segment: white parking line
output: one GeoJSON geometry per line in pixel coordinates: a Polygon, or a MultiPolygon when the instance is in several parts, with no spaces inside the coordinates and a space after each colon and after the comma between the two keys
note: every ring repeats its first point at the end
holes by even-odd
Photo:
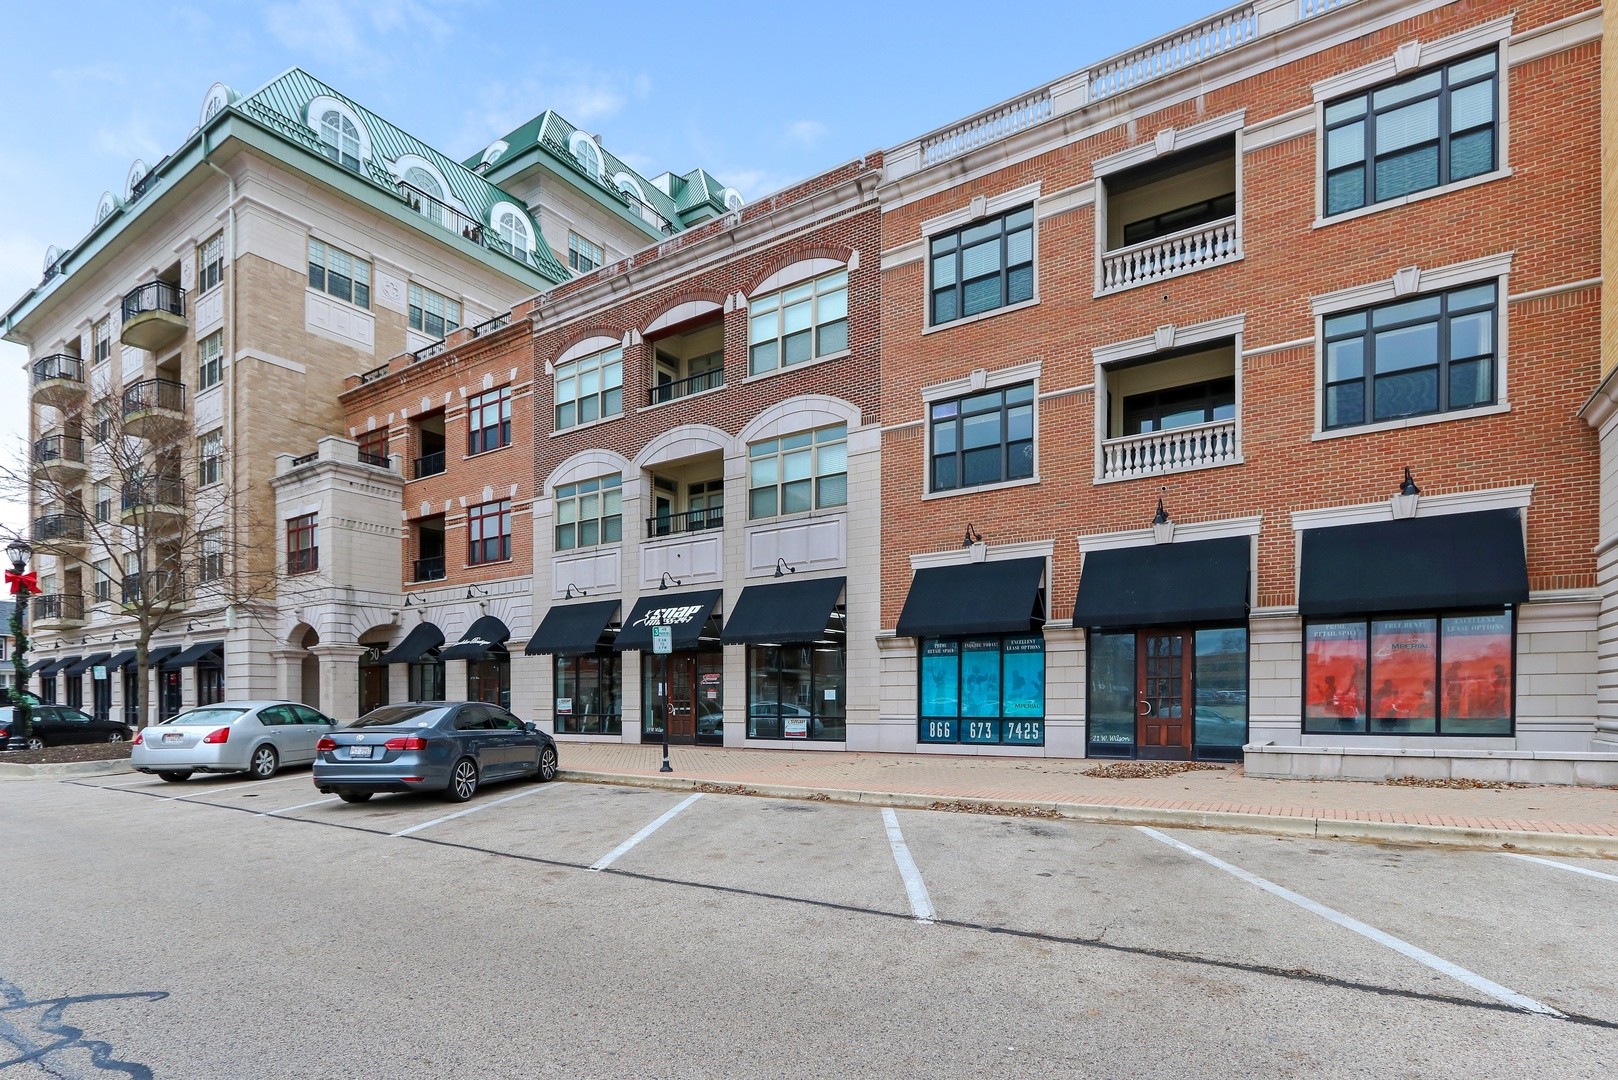
{"type": "Polygon", "coordinates": [[[1554,1017],[1565,1016],[1555,1009],[1344,914],[1224,861],[1150,827],[1136,826],[1138,830],[1161,842],[1178,849],[1287,901],[1387,947],[1457,980],[1487,995],[1526,1011],[1554,1017]]]}
{"type": "Polygon", "coordinates": [[[561,785],[548,784],[541,787],[534,787],[510,796],[484,803],[410,827],[390,835],[395,837],[406,836],[427,828],[521,798],[555,789],[561,785]]]}
{"type": "Polygon", "coordinates": [[[1618,876],[1592,870],[1582,867],[1561,863],[1542,858],[1507,852],[1501,852],[1496,854],[1537,863],[1576,873],[1611,881],[1618,881],[1618,876]]]}
{"type": "Polygon", "coordinates": [[[340,796],[308,802],[271,811],[259,813],[257,816],[271,816],[288,812],[308,807],[321,805],[332,802],[339,801],[340,796]]]}
{"type": "Polygon", "coordinates": [[[701,798],[703,793],[699,792],[690,796],[652,822],[588,868],[592,871],[598,871],[606,869],[615,861],[653,833],[692,803],[701,798]]]}
{"type": "Polygon", "coordinates": [[[924,924],[931,924],[935,913],[929,894],[902,835],[895,812],[885,808],[882,812],[888,839],[899,871],[903,880],[915,921],[924,924]]]}
{"type": "Polygon", "coordinates": [[[307,779],[303,776],[291,775],[264,780],[255,780],[243,783],[221,786],[202,787],[182,794],[164,797],[168,800],[187,799],[249,787],[261,787],[273,784],[299,779],[307,779]]]}

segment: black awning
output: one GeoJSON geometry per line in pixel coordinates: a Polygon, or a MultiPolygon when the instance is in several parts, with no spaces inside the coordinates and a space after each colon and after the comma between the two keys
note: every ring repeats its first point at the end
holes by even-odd
{"type": "Polygon", "coordinates": [[[1522,521],[1517,509],[1506,509],[1304,530],[1298,608],[1304,616],[1360,614],[1523,604],[1529,595],[1522,521]]]}
{"type": "Polygon", "coordinates": [[[554,606],[549,609],[523,651],[528,655],[552,654],[559,655],[581,655],[593,653],[600,643],[601,637],[620,609],[619,600],[606,600],[585,603],[554,606]]]}
{"type": "MultiPolygon", "coordinates": [[[[147,662],[148,670],[156,669],[166,661],[181,651],[180,646],[149,647],[147,662]]],[[[135,661],[131,661],[132,666],[135,661]]]]}
{"type": "Polygon", "coordinates": [[[77,654],[59,659],[49,666],[42,670],[41,674],[48,676],[54,676],[62,674],[69,667],[79,662],[82,658],[82,654],[77,654]]]}
{"type": "Polygon", "coordinates": [[[662,624],[672,628],[672,645],[675,650],[690,650],[698,644],[706,621],[723,599],[722,590],[703,590],[683,593],[654,592],[639,599],[619,634],[614,646],[619,651],[637,651],[649,652],[653,649],[652,628],[662,624]]]}
{"type": "Polygon", "coordinates": [[[989,633],[1024,632],[1040,627],[1044,621],[1041,586],[1046,562],[1041,557],[924,568],[916,571],[897,624],[896,633],[907,638],[989,633]]]}
{"type": "Polygon", "coordinates": [[[55,658],[46,658],[48,659],[38,660],[28,667],[28,675],[43,674],[45,668],[55,666],[58,662],[55,658]]]}
{"type": "Polygon", "coordinates": [[[224,641],[197,642],[187,648],[167,663],[167,667],[171,669],[177,669],[196,665],[212,653],[223,651],[224,641]]]}
{"type": "Polygon", "coordinates": [[[86,656],[68,667],[63,668],[61,673],[69,677],[80,677],[94,667],[103,663],[111,654],[107,652],[100,652],[86,656]]]}
{"type": "Polygon", "coordinates": [[[825,638],[832,612],[846,584],[846,578],[840,577],[785,582],[744,587],[723,629],[722,641],[726,644],[747,644],[807,642],[825,638]]]}
{"type": "Polygon", "coordinates": [[[382,664],[409,663],[419,659],[428,652],[441,646],[444,641],[444,634],[434,623],[422,621],[410,630],[400,644],[379,656],[377,663],[382,664]]]}
{"type": "Polygon", "coordinates": [[[502,645],[509,639],[510,631],[504,622],[497,617],[485,615],[476,620],[459,641],[441,650],[440,657],[445,660],[480,660],[494,647],[502,645]]]}
{"type": "Polygon", "coordinates": [[[135,649],[127,649],[112,656],[106,663],[109,671],[122,669],[133,664],[136,654],[135,649]]]}
{"type": "Polygon", "coordinates": [[[1073,615],[1074,627],[1111,628],[1239,621],[1247,619],[1251,560],[1251,539],[1244,536],[1086,552],[1073,615]]]}

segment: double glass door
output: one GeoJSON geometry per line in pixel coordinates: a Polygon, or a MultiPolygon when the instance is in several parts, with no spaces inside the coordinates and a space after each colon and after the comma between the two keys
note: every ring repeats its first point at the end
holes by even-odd
{"type": "Polygon", "coordinates": [[[665,655],[642,653],[643,685],[643,741],[662,741],[665,721],[670,744],[723,744],[722,652],[687,653],[665,655]]]}

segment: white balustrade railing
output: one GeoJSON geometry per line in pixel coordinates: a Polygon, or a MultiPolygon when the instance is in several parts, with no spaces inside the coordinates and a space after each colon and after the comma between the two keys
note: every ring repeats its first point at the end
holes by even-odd
{"type": "Polygon", "coordinates": [[[1301,21],[1337,8],[1353,0],[1298,0],[1298,20],[1301,21]]]}
{"type": "Polygon", "coordinates": [[[1212,267],[1239,257],[1241,252],[1234,216],[1128,247],[1103,253],[1100,292],[1121,290],[1153,282],[1169,276],[1212,267]]]}
{"type": "Polygon", "coordinates": [[[1034,93],[979,114],[948,129],[926,137],[921,141],[921,158],[923,166],[931,166],[1031,127],[1053,116],[1050,88],[1043,88],[1034,93]]]}
{"type": "Polygon", "coordinates": [[[1238,459],[1236,423],[1233,419],[1107,440],[1102,444],[1103,460],[1102,479],[1115,479],[1148,476],[1187,469],[1211,467],[1235,463],[1238,459]]]}
{"type": "Polygon", "coordinates": [[[1225,12],[1201,24],[1157,40],[1116,59],[1104,62],[1090,71],[1089,98],[1093,100],[1115,94],[1251,41],[1258,36],[1258,22],[1252,3],[1225,12]]]}

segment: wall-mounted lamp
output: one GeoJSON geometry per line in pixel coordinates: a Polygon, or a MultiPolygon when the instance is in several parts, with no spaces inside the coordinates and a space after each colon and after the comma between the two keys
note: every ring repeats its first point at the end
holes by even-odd
{"type": "Polygon", "coordinates": [[[477,591],[480,587],[473,585],[469,585],[465,599],[470,600],[475,598],[489,595],[488,590],[477,591]]]}
{"type": "Polygon", "coordinates": [[[571,599],[576,595],[580,597],[587,597],[587,591],[570,582],[567,586],[564,597],[564,599],[571,599]]]}
{"type": "Polygon", "coordinates": [[[1151,523],[1155,543],[1162,544],[1172,542],[1175,528],[1175,524],[1167,512],[1163,499],[1160,495],[1151,523]]]}
{"type": "Polygon", "coordinates": [[[789,573],[795,573],[796,569],[795,567],[785,562],[784,558],[778,558],[774,574],[774,578],[780,578],[789,573]]]}
{"type": "Polygon", "coordinates": [[[1407,464],[1404,468],[1403,477],[1398,494],[1407,496],[1418,495],[1422,493],[1414,481],[1410,467],[1407,464]]]}
{"type": "Polygon", "coordinates": [[[962,548],[970,548],[976,543],[984,542],[981,534],[975,530],[973,524],[969,522],[966,529],[962,544],[962,548]]]}
{"type": "Polygon", "coordinates": [[[188,620],[186,628],[186,632],[192,632],[194,628],[192,621],[188,620]]]}
{"type": "Polygon", "coordinates": [[[668,571],[662,572],[659,588],[660,591],[667,591],[671,581],[674,586],[679,587],[684,584],[679,580],[672,578],[668,571]]]}
{"type": "Polygon", "coordinates": [[[1391,497],[1392,516],[1396,519],[1407,519],[1415,516],[1420,498],[1421,491],[1414,481],[1410,467],[1405,465],[1402,481],[1396,494],[1391,497]]]}

